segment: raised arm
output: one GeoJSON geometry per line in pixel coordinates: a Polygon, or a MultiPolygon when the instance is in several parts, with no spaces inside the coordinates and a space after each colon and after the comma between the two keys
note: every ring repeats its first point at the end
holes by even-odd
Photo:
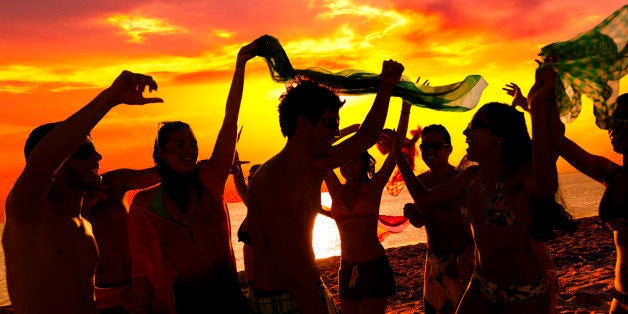
{"type": "MultiPolygon", "coordinates": [[[[245,68],[247,61],[254,57],[252,51],[257,44],[253,42],[241,48],[238,54],[234,73],[226,104],[225,114],[221,128],[218,134],[212,155],[207,166],[211,167],[222,190],[233,165],[235,150],[237,139],[237,125],[244,85],[245,68]]],[[[205,178],[207,172],[202,167],[201,172],[202,178],[205,178]]]]}
{"type": "Polygon", "coordinates": [[[338,196],[339,196],[341,190],[343,185],[341,183],[338,178],[336,174],[333,170],[329,170],[324,176],[324,180],[331,197],[334,198],[338,196]]]}
{"type": "MultiPolygon", "coordinates": [[[[394,158],[390,153],[385,160],[382,166],[379,171],[375,175],[373,181],[375,185],[378,190],[382,190],[385,186],[391,175],[395,167],[396,163],[394,158]]],[[[397,127],[397,133],[401,136],[405,137],[407,130],[409,121],[409,117],[412,104],[404,100],[403,100],[398,124],[397,127]]],[[[395,132],[391,130],[384,130],[379,137],[385,137],[396,136],[395,132]]]]}
{"type": "Polygon", "coordinates": [[[554,86],[556,79],[556,73],[548,67],[539,69],[535,76],[535,82],[529,93],[528,100],[532,124],[532,147],[533,151],[532,162],[532,169],[535,180],[535,186],[536,192],[540,195],[549,196],[553,196],[556,192],[558,188],[558,179],[556,165],[552,152],[552,146],[548,126],[548,120],[546,116],[547,109],[544,107],[549,106],[556,107],[554,86]]]}
{"type": "Polygon", "coordinates": [[[238,152],[236,150],[235,157],[231,172],[233,176],[235,186],[236,190],[242,201],[246,206],[247,204],[248,188],[243,172],[238,152]]]}
{"type": "Polygon", "coordinates": [[[332,147],[329,157],[326,162],[325,171],[339,167],[357,156],[362,152],[365,151],[376,143],[378,139],[385,122],[390,100],[394,87],[399,81],[404,68],[401,64],[392,60],[388,60],[383,62],[379,89],[372,106],[357,132],[351,137],[345,141],[332,147]]]}
{"type": "Polygon", "coordinates": [[[409,192],[417,205],[424,208],[444,207],[451,199],[460,197],[477,171],[477,167],[468,167],[453,179],[431,189],[426,188],[420,180],[415,176],[413,171],[405,157],[404,157],[398,144],[402,138],[398,136],[388,147],[393,154],[409,192]]]}
{"type": "Polygon", "coordinates": [[[160,178],[154,166],[143,169],[129,169],[125,168],[113,170],[105,173],[102,176],[103,186],[105,187],[109,194],[120,194],[120,198],[127,192],[131,190],[136,190],[148,188],[159,183],[160,182],[160,178]]]}
{"type": "Polygon", "coordinates": [[[571,140],[567,137],[563,137],[560,142],[557,149],[561,157],[562,157],[571,165],[579,171],[591,178],[601,183],[605,183],[605,179],[620,166],[614,162],[602,156],[591,154],[571,140]]]}
{"type": "Polygon", "coordinates": [[[157,90],[157,85],[152,77],[127,71],[123,71],[114,81],[111,86],[107,88],[86,105],[57,126],[37,144],[30,154],[25,167],[8,196],[6,205],[7,219],[33,217],[37,214],[37,210],[42,208],[39,204],[48,192],[55,174],[71,154],[85,141],[87,136],[99,121],[114,107],[120,104],[139,105],[164,101],[159,98],[144,98],[142,94],[147,85],[150,91],[157,90]]]}

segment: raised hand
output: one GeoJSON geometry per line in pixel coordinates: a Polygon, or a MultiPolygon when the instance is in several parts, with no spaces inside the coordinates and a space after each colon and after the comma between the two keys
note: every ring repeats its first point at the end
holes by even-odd
{"type": "Polygon", "coordinates": [[[527,111],[529,110],[528,106],[528,102],[526,98],[522,94],[521,90],[517,84],[510,82],[512,83],[506,84],[506,85],[502,90],[506,91],[508,95],[512,96],[513,97],[512,106],[516,107],[518,106],[522,108],[523,110],[527,111]]]}
{"type": "Polygon", "coordinates": [[[404,70],[404,66],[402,64],[390,59],[391,60],[384,61],[382,67],[382,71],[380,75],[381,79],[382,79],[382,83],[389,84],[394,86],[398,83],[404,70]]]}
{"type": "Polygon", "coordinates": [[[389,129],[385,129],[381,131],[380,136],[378,140],[379,144],[385,149],[381,153],[386,154],[393,151],[395,144],[397,136],[397,133],[393,130],[389,129]]]}
{"type": "Polygon", "coordinates": [[[236,63],[236,67],[240,67],[245,65],[247,61],[251,59],[256,56],[256,51],[260,45],[260,42],[256,40],[240,48],[238,54],[236,63]]]}
{"type": "Polygon", "coordinates": [[[162,98],[144,98],[143,93],[146,87],[149,87],[149,92],[156,91],[158,87],[156,83],[151,76],[149,76],[124,70],[114,81],[110,87],[106,89],[104,93],[109,97],[109,101],[114,105],[122,104],[135,105],[141,105],[151,103],[163,102],[162,98]]]}

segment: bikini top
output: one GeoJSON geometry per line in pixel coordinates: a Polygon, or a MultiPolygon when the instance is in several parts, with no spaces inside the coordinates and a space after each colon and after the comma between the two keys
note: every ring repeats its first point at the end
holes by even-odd
{"type": "Polygon", "coordinates": [[[623,191],[618,190],[616,177],[623,169],[623,167],[619,167],[611,173],[604,181],[607,187],[600,202],[599,209],[599,214],[601,221],[608,222],[612,220],[622,220],[622,225],[626,224],[624,221],[628,220],[628,211],[626,210],[628,207],[628,195],[623,191]],[[613,204],[613,200],[617,195],[617,193],[621,193],[624,192],[620,200],[619,204],[613,204]]]}
{"type": "MultiPolygon", "coordinates": [[[[495,191],[488,200],[482,210],[482,223],[490,226],[503,227],[518,225],[520,221],[515,217],[510,205],[506,200],[503,189],[504,189],[504,183],[500,180],[496,185],[495,191]]],[[[463,216],[467,221],[471,222],[471,218],[468,209],[468,204],[470,200],[471,187],[475,186],[475,177],[469,185],[466,191],[461,210],[463,216]]]]}
{"type": "Polygon", "coordinates": [[[332,207],[331,212],[332,218],[338,222],[338,223],[350,220],[358,219],[373,220],[377,220],[379,215],[379,206],[373,202],[368,187],[366,186],[361,188],[360,193],[352,207],[347,206],[340,196],[342,192],[338,194],[338,196],[332,199],[332,207]]]}
{"type": "Polygon", "coordinates": [[[149,210],[155,214],[163,218],[182,225],[188,225],[194,222],[196,215],[196,210],[192,213],[193,215],[189,221],[183,222],[179,221],[173,217],[170,213],[165,207],[162,200],[163,190],[160,188],[158,188],[154,196],[150,205],[149,210]]]}

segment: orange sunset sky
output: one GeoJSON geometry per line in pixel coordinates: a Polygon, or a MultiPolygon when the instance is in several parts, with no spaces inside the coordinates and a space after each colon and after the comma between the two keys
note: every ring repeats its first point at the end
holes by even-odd
{"type": "MultiPolygon", "coordinates": [[[[471,74],[481,74],[489,84],[479,102],[512,100],[501,89],[506,83],[517,82],[526,93],[533,82],[534,60],[541,47],[552,42],[566,40],[591,28],[625,3],[621,1],[539,0],[504,1],[408,0],[378,1],[337,0],[292,0],[168,1],[2,0],[0,4],[0,138],[3,148],[0,152],[0,222],[4,219],[4,203],[8,192],[24,165],[22,146],[30,130],[42,123],[64,119],[89,101],[124,69],[152,75],[159,84],[159,91],[153,95],[164,98],[165,103],[142,106],[121,106],[114,108],[92,132],[97,148],[104,157],[101,163],[102,172],[118,168],[144,168],[152,165],[151,152],[159,121],[180,120],[190,123],[199,141],[201,159],[209,156],[224,113],[225,102],[238,48],[265,33],[279,39],[295,68],[321,67],[333,71],[356,69],[379,73],[382,60],[391,58],[405,64],[405,76],[428,78],[433,86],[456,82],[471,74]]],[[[261,163],[281,149],[285,142],[280,133],[276,107],[284,85],[272,82],[264,60],[256,57],[248,64],[240,120],[244,128],[238,149],[243,160],[261,163]]],[[[612,151],[606,132],[594,126],[591,101],[584,101],[582,116],[567,126],[567,135],[592,152],[619,161],[619,156],[612,151]]],[[[466,149],[462,132],[475,110],[463,113],[447,113],[414,107],[410,119],[410,128],[435,123],[445,124],[452,134],[454,149],[451,161],[457,164],[466,149]]],[[[374,97],[366,95],[350,97],[341,112],[341,127],[361,122],[374,97]]],[[[401,100],[393,98],[386,127],[396,127],[401,100]]],[[[562,172],[574,170],[561,161],[558,166],[562,172]]],[[[628,92],[624,78],[620,92],[628,92]]],[[[374,155],[381,161],[381,155],[373,148],[374,155]]]]}

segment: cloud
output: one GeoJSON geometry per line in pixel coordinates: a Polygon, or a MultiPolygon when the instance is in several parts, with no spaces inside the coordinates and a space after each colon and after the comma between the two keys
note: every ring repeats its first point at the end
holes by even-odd
{"type": "Polygon", "coordinates": [[[116,14],[106,18],[107,23],[118,27],[122,30],[121,33],[126,35],[130,38],[129,41],[135,43],[142,43],[145,36],[164,35],[170,35],[184,33],[189,33],[185,28],[171,24],[165,19],[147,17],[136,15],[116,14]]]}

